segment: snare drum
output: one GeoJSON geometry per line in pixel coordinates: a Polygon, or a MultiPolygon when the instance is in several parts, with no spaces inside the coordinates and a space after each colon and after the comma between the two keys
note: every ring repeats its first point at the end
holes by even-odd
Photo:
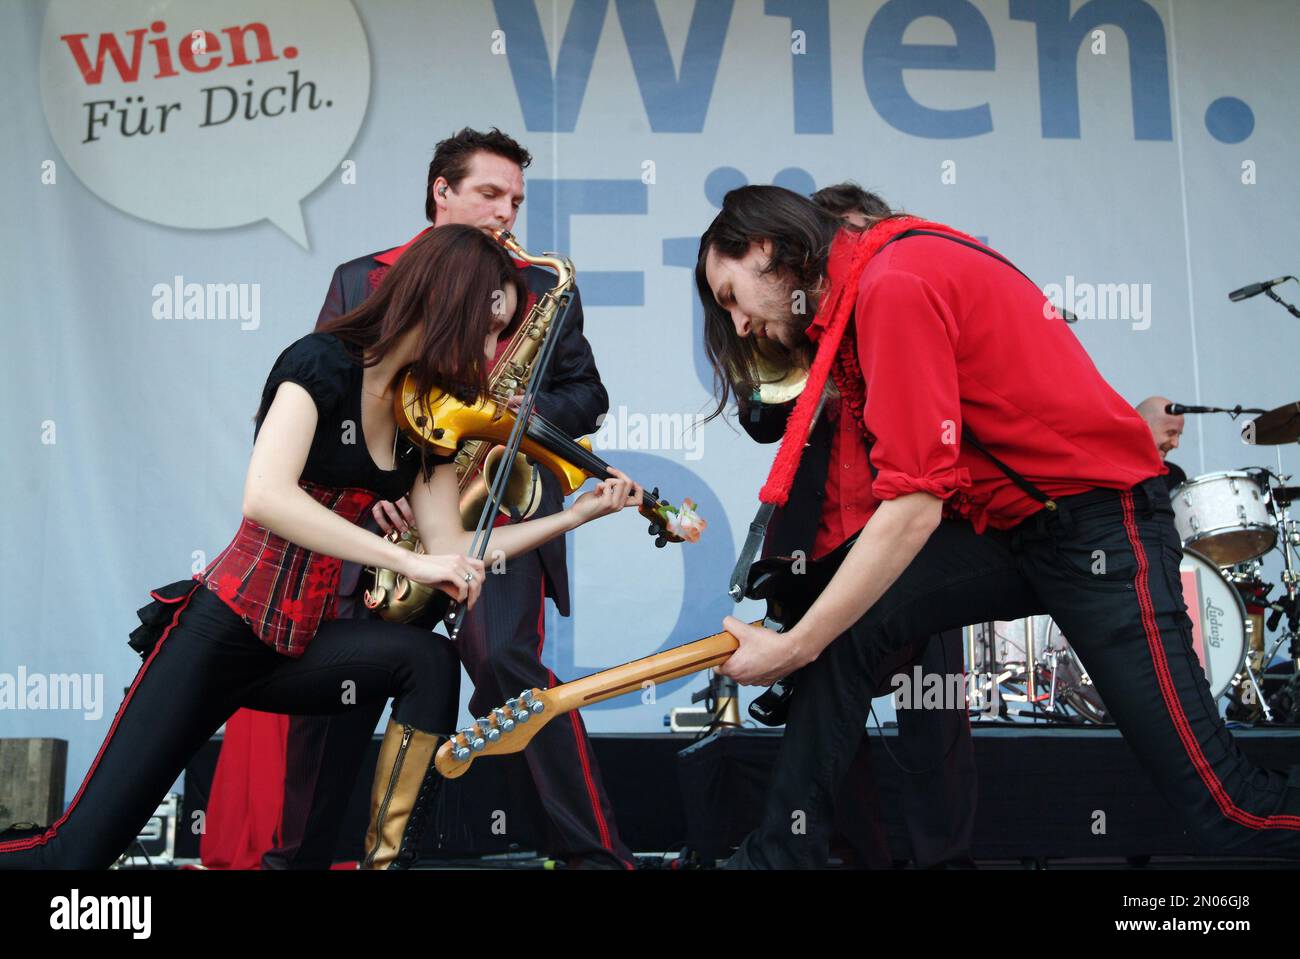
{"type": "Polygon", "coordinates": [[[1227,471],[1198,476],[1176,488],[1171,495],[1175,524],[1184,545],[1194,549],[1219,567],[1227,567],[1259,557],[1271,550],[1277,540],[1276,523],[1263,486],[1249,473],[1238,471],[1227,471]]]}

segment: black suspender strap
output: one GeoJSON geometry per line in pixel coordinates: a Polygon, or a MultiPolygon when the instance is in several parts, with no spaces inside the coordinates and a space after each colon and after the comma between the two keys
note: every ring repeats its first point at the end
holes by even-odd
{"type": "Polygon", "coordinates": [[[999,254],[985,247],[970,242],[962,238],[936,231],[920,229],[914,229],[901,232],[882,245],[881,249],[891,243],[908,237],[921,235],[935,237],[948,240],[962,245],[996,259],[1014,270],[1026,279],[1031,279],[1010,261],[999,254]]]}
{"type": "Polygon", "coordinates": [[[982,453],[1014,484],[1049,511],[1056,511],[1057,505],[1054,500],[1012,468],[1003,462],[978,441],[968,428],[963,424],[963,441],[982,453]]]}

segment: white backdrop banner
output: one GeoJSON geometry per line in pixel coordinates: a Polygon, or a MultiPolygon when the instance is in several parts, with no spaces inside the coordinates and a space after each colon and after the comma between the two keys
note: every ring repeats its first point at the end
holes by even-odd
{"type": "MultiPolygon", "coordinates": [[[[518,233],[528,250],[562,250],[576,262],[588,332],[612,405],[595,444],[609,460],[677,499],[693,497],[710,524],[701,544],[655,550],[638,517],[618,516],[570,537],[574,616],[548,615],[545,659],[564,679],[713,633],[731,607],[724,590],[772,454],[723,421],[699,425],[710,391],[691,276],[698,238],[728,188],[767,181],[804,192],[851,177],[901,207],[984,237],[1081,319],[1075,330],[1105,375],[1131,402],[1156,392],[1186,403],[1272,407],[1300,398],[1292,364],[1300,327],[1264,297],[1230,306],[1227,290],[1296,270],[1300,7],[1292,0],[866,0],[312,0],[116,0],[110,3],[56,0],[0,4],[0,88],[5,101],[4,253],[3,501],[7,504],[0,578],[0,736],[57,736],[71,740],[70,782],[88,766],[139,660],[124,643],[148,588],[199,571],[235,532],[259,388],[279,351],[311,329],[336,263],[403,243],[423,227],[425,171],[434,143],[464,125],[503,128],[534,151],[518,233]]],[[[1174,457],[1189,473],[1277,463],[1272,452],[1244,447],[1225,418],[1197,418],[1174,457]]],[[[593,731],[653,731],[703,683],[699,676],[589,710],[593,731]]],[[[1281,466],[1300,472],[1289,448],[1281,466]]]]}

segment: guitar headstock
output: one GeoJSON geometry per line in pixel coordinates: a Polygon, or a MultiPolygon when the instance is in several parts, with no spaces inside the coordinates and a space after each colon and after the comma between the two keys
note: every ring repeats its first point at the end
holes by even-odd
{"type": "Polygon", "coordinates": [[[655,546],[662,547],[668,542],[697,542],[708,523],[695,512],[696,503],[686,498],[679,507],[659,499],[658,488],[646,492],[639,512],[652,523],[648,533],[656,538],[655,546]]]}
{"type": "Polygon", "coordinates": [[[466,773],[475,758],[515,753],[523,750],[555,713],[547,691],[535,688],[522,692],[519,696],[492,710],[488,716],[479,718],[460,730],[438,748],[434,765],[444,778],[456,778],[466,773]]]}

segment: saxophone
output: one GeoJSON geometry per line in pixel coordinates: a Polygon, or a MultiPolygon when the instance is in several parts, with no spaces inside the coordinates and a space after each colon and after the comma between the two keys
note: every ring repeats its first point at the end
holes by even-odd
{"type": "MultiPolygon", "coordinates": [[[[546,267],[557,273],[557,282],[535,302],[494,367],[488,381],[488,396],[500,410],[506,409],[509,399],[528,384],[542,343],[558,311],[562,294],[573,291],[575,272],[570,260],[553,252],[534,257],[522,249],[508,231],[494,231],[493,235],[512,256],[531,265],[546,267]]],[[[462,521],[467,530],[475,528],[494,477],[501,466],[502,448],[486,441],[471,441],[464,444],[454,458],[461,493],[460,506],[462,521]]],[[[507,517],[516,511],[522,519],[532,516],[539,504],[541,488],[539,474],[522,453],[509,465],[510,476],[501,510],[507,517]]]]}
{"type": "MultiPolygon", "coordinates": [[[[544,338],[556,316],[563,296],[572,291],[576,275],[571,260],[553,252],[534,257],[525,251],[507,230],[492,231],[495,239],[517,260],[551,269],[557,275],[556,283],[534,303],[489,375],[487,394],[498,410],[506,410],[509,399],[528,384],[544,338]]],[[[459,507],[463,525],[468,531],[474,529],[487,499],[491,483],[501,467],[503,448],[488,441],[474,440],[462,444],[454,459],[460,493],[459,507]]],[[[435,588],[412,582],[393,571],[375,568],[375,586],[364,594],[365,605],[388,621],[405,623],[419,617],[435,588]]],[[[536,469],[521,452],[511,464],[504,464],[510,471],[501,513],[530,517],[540,505],[541,481],[536,469]]],[[[424,552],[416,529],[401,535],[395,530],[387,537],[400,546],[418,553],[424,552]]]]}

